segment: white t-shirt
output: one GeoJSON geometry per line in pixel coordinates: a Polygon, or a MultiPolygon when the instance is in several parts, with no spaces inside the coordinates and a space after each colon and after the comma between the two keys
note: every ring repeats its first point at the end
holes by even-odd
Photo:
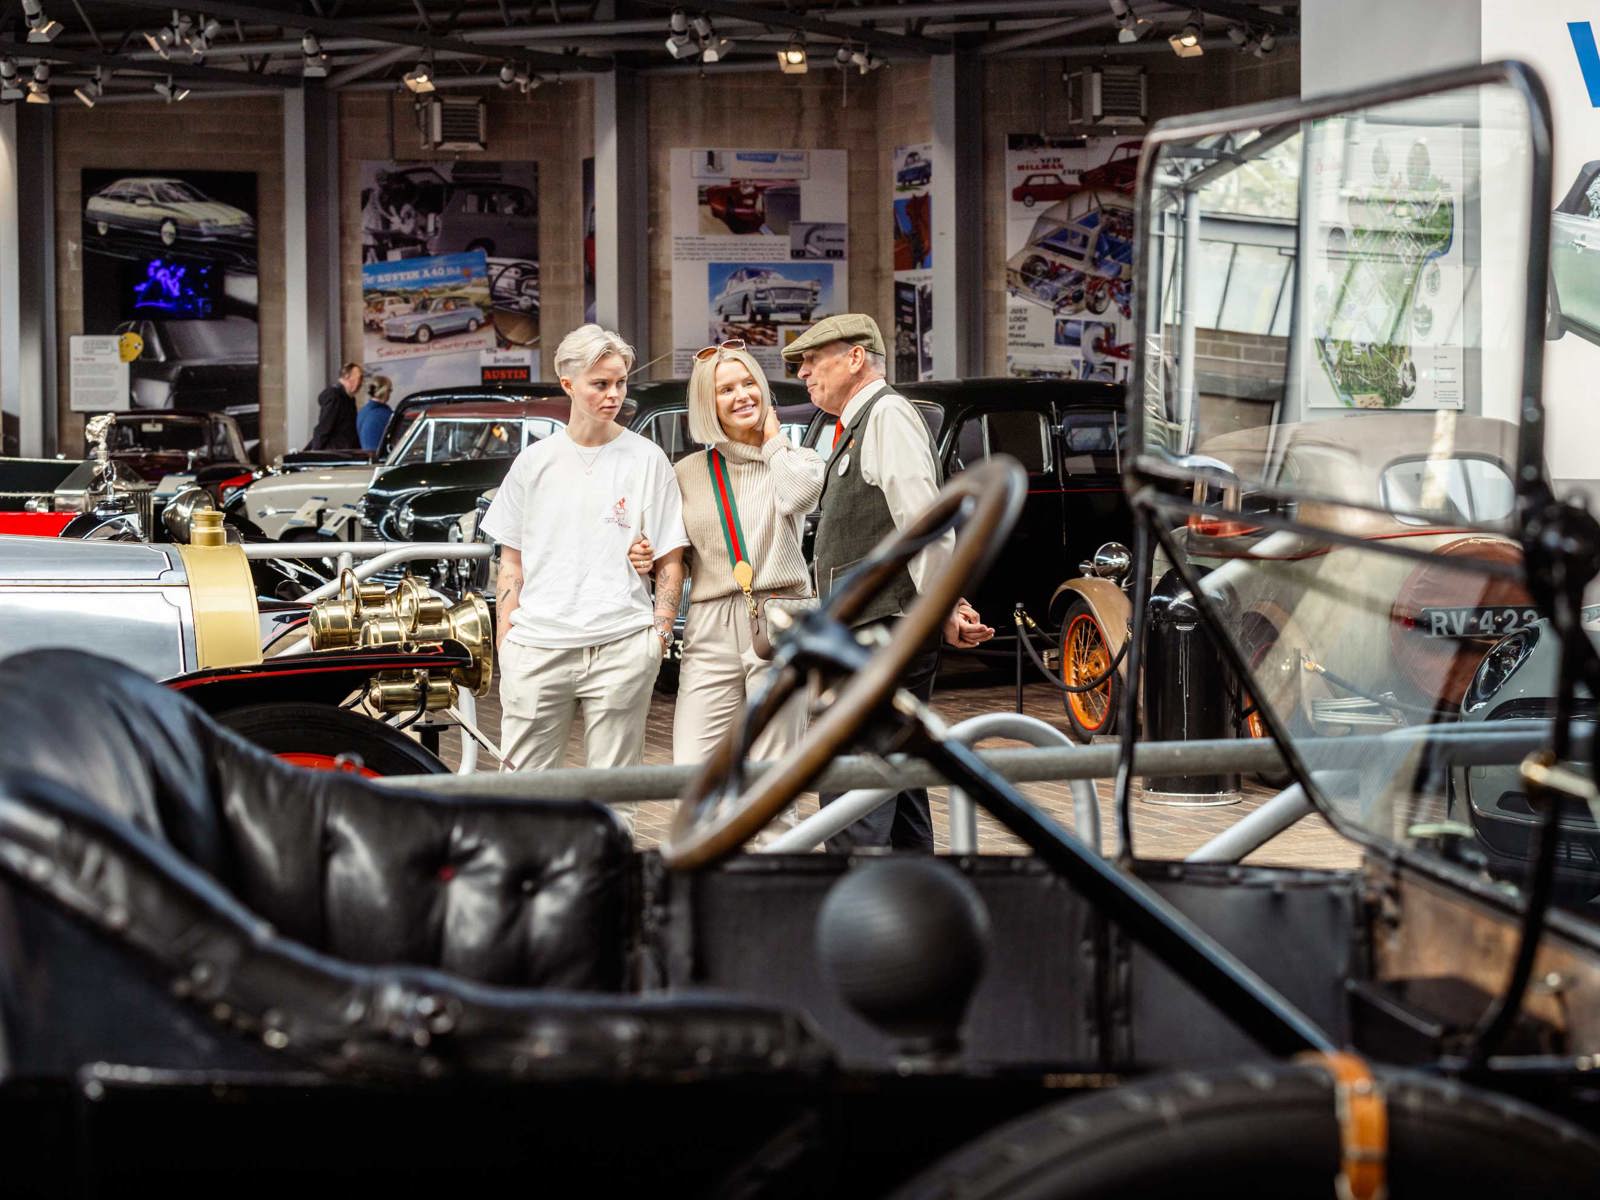
{"type": "Polygon", "coordinates": [[[663,451],[652,441],[626,429],[603,447],[579,447],[561,430],[521,450],[482,523],[483,532],[494,541],[522,552],[524,581],[509,637],[524,646],[564,649],[599,645],[636,632],[653,623],[654,611],[648,584],[629,564],[627,550],[643,529],[658,557],[689,543],[682,520],[681,498],[672,466],[663,451]]]}

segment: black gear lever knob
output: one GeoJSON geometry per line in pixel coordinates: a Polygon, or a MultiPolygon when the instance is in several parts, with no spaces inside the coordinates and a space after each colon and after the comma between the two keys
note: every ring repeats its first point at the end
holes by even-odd
{"type": "Polygon", "coordinates": [[[819,914],[816,933],[819,958],[851,1010],[898,1041],[903,1053],[918,1054],[951,1051],[959,1047],[958,1033],[986,965],[991,925],[985,905],[972,885],[954,869],[927,857],[876,861],[846,874],[829,892],[819,914]]]}

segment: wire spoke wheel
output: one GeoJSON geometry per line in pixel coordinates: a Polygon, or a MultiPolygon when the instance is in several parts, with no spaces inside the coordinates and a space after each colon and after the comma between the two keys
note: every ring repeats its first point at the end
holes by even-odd
{"type": "MultiPolygon", "coordinates": [[[[1068,608],[1063,621],[1061,644],[1061,679],[1068,687],[1080,687],[1106,677],[1114,658],[1104,631],[1086,600],[1079,598],[1068,608]]],[[[1103,684],[1084,691],[1063,693],[1064,705],[1072,733],[1079,741],[1088,742],[1093,736],[1114,733],[1120,690],[1120,675],[1113,671],[1103,684]]]]}

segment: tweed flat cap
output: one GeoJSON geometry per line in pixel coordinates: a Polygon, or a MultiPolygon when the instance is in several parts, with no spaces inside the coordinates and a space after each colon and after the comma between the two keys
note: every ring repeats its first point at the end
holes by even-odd
{"type": "Polygon", "coordinates": [[[872,317],[865,314],[847,313],[827,317],[819,321],[782,350],[782,357],[789,361],[798,361],[806,350],[839,341],[863,346],[866,350],[886,357],[885,345],[878,326],[872,317]]]}

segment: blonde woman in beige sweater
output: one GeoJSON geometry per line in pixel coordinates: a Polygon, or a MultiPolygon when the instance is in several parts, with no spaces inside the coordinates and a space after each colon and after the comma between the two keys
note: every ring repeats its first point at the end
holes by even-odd
{"type": "MultiPolygon", "coordinates": [[[[689,433],[709,449],[680,459],[675,468],[683,500],[683,520],[690,542],[685,562],[692,581],[674,723],[674,760],[679,764],[704,761],[729,729],[770,668],[751,647],[749,604],[741,579],[756,601],[768,595],[809,596],[813,591],[802,549],[803,521],[819,499],[826,464],[815,451],[794,446],[781,432],[764,371],[740,340],[733,340],[699,351],[688,385],[689,433]]],[[[757,761],[777,759],[798,741],[805,727],[804,696],[796,696],[751,745],[751,755],[757,761]]],[[[653,550],[643,539],[629,552],[636,569],[648,571],[653,550]]]]}

